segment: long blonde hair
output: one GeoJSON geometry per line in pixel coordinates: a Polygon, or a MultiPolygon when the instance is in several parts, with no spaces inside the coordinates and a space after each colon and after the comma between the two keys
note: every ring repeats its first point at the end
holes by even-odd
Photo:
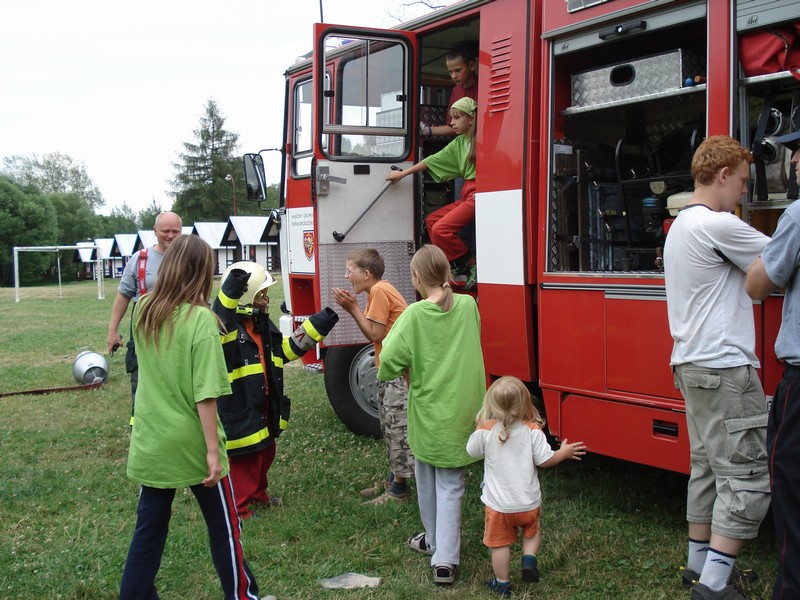
{"type": "Polygon", "coordinates": [[[500,442],[505,443],[510,435],[510,427],[517,422],[531,422],[541,427],[545,426],[545,421],[532,402],[532,396],[521,380],[512,376],[504,376],[495,381],[486,392],[483,405],[476,417],[476,424],[481,425],[494,419],[503,425],[503,431],[500,435],[500,442]]]}
{"type": "Polygon", "coordinates": [[[214,269],[214,252],[207,243],[195,235],[180,235],[173,240],[166,252],[160,265],[156,282],[151,293],[145,295],[137,308],[136,330],[148,344],[152,342],[158,350],[158,340],[162,327],[166,326],[168,340],[172,338],[176,309],[185,303],[190,305],[189,311],[199,306],[207,307],[213,283],[214,269]]]}
{"type": "Polygon", "coordinates": [[[442,287],[443,293],[436,303],[443,311],[447,312],[452,308],[453,300],[453,293],[450,283],[452,276],[449,262],[441,249],[435,245],[425,244],[412,257],[410,265],[412,272],[416,273],[419,282],[427,288],[442,287]]]}

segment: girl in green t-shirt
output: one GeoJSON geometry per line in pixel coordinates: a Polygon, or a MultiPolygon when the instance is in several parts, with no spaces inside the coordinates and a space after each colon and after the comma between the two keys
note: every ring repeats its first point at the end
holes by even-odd
{"type": "Polygon", "coordinates": [[[408,441],[415,458],[415,473],[420,514],[425,531],[412,536],[407,543],[411,549],[430,556],[434,583],[442,585],[452,584],[460,561],[461,506],[464,493],[464,467],[477,460],[466,453],[466,443],[474,428],[474,416],[480,408],[486,388],[482,351],[480,344],[480,318],[475,300],[467,294],[454,294],[450,285],[451,273],[445,254],[437,246],[425,245],[417,251],[411,262],[412,282],[423,299],[408,306],[398,318],[384,340],[380,358],[378,380],[390,381],[406,373],[409,381],[408,406],[408,441]]]}
{"type": "Polygon", "coordinates": [[[224,431],[217,416],[216,398],[231,392],[219,337],[219,321],[208,308],[215,263],[212,249],[196,235],[181,235],[174,240],[165,254],[154,289],[138,302],[134,316],[134,332],[140,375],[136,398],[136,417],[132,428],[127,470],[128,477],[141,485],[137,513],[137,522],[121,581],[120,599],[157,598],[155,582],[168,532],[172,502],[177,488],[189,486],[199,504],[208,529],[212,556],[226,599],[258,599],[258,586],[243,557],[240,526],[228,470],[224,431]]]}

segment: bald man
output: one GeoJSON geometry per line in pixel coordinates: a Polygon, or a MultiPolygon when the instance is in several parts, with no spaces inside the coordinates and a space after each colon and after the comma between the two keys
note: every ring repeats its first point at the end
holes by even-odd
{"type": "MultiPolygon", "coordinates": [[[[164,254],[171,243],[182,231],[182,220],[175,212],[163,212],[157,216],[153,230],[156,236],[157,242],[154,246],[134,253],[126,265],[119,284],[109,323],[107,341],[109,354],[117,347],[122,345],[123,339],[119,332],[119,326],[131,301],[135,303],[144,292],[152,290],[164,254]]],[[[132,416],[133,414],[133,403],[138,383],[138,368],[132,334],[127,344],[126,369],[131,375],[132,403],[132,416]]]]}

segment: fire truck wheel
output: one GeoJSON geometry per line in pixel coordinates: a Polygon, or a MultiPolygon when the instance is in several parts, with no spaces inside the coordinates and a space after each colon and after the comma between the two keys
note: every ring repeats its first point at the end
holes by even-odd
{"type": "Polygon", "coordinates": [[[333,347],[328,349],[325,358],[324,378],[326,391],[330,403],[334,411],[347,428],[359,435],[381,436],[377,405],[377,370],[375,366],[374,348],[372,344],[361,346],[353,346],[333,347]]]}

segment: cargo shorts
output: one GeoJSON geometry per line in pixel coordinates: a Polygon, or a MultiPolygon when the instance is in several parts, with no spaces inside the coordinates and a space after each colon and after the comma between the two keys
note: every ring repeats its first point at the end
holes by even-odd
{"type": "Polygon", "coordinates": [[[378,392],[377,397],[379,421],[386,448],[388,463],[393,474],[402,478],[411,478],[414,474],[414,457],[408,442],[408,424],[407,405],[408,387],[404,376],[390,381],[378,381],[378,392]]]}
{"type": "Polygon", "coordinates": [[[770,493],[766,446],[767,407],[764,393],[755,369],[749,365],[722,369],[708,368],[689,363],[675,367],[676,383],[685,399],[687,426],[691,448],[691,471],[687,495],[687,521],[691,523],[710,523],[712,532],[729,538],[742,540],[755,538],[760,524],[769,508],[770,493]]]}

